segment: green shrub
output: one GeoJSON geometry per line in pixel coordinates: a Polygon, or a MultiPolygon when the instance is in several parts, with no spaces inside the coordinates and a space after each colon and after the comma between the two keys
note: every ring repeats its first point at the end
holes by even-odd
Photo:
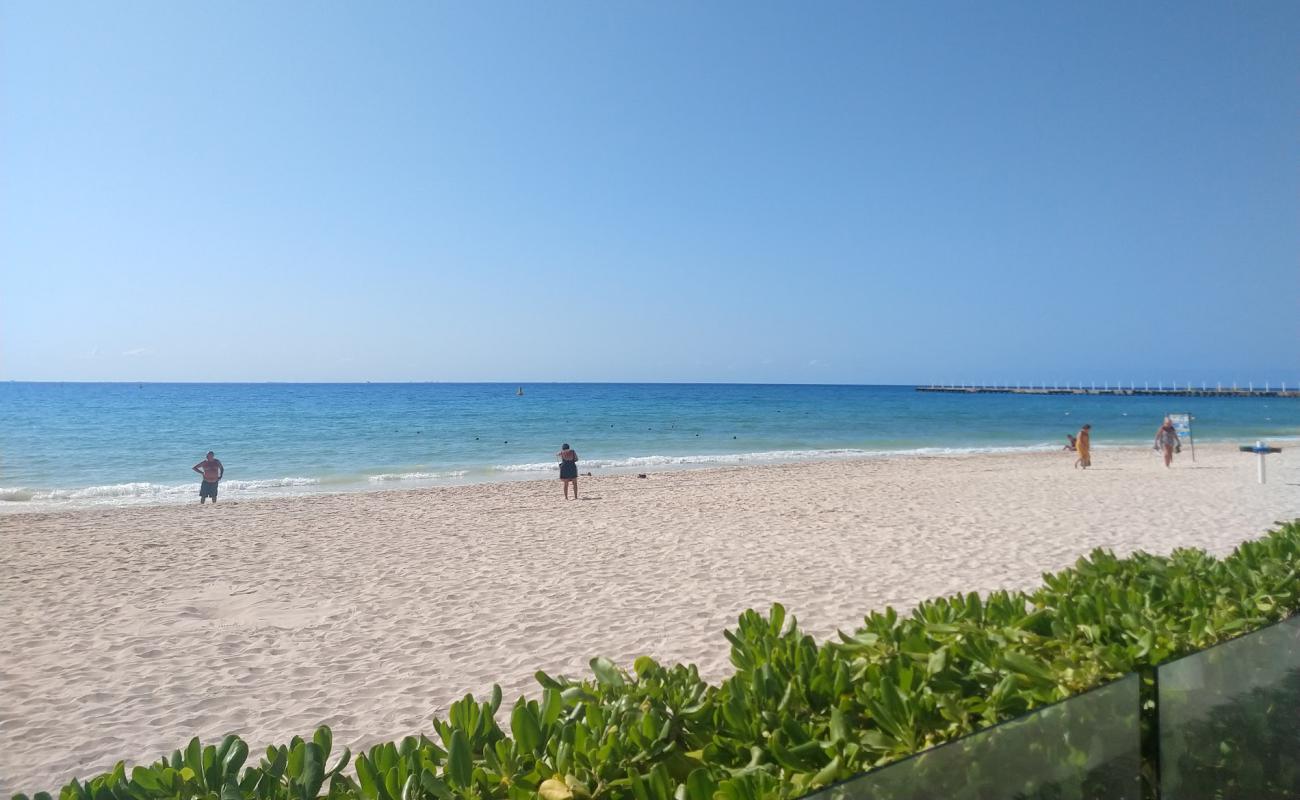
{"type": "MultiPolygon", "coordinates": [[[[665,666],[642,656],[627,673],[605,659],[592,659],[592,677],[578,681],[539,673],[540,699],[519,699],[508,714],[508,732],[497,723],[502,700],[499,688],[483,703],[468,695],[451,706],[447,720],[434,720],[432,733],[374,746],[352,760],[346,748],[335,754],[328,727],[268,751],[250,765],[247,745],[235,736],[205,747],[198,739],[154,764],[127,770],[121,762],[109,773],[63,787],[58,800],[388,800],[751,800],[792,797],[1065,698],[1131,672],[1140,671],[1288,616],[1300,608],[1300,524],[1298,520],[1239,547],[1224,560],[1188,548],[1163,557],[1140,553],[1122,559],[1099,549],[1067,571],[1047,575],[1037,590],[945,597],[922,603],[905,617],[890,609],[869,614],[859,630],[822,645],[800,632],[796,620],[776,604],[766,616],[747,610],[727,637],[735,673],[716,687],[701,680],[694,666],[665,666]]],[[[31,800],[53,800],[42,792],[31,800]]]]}

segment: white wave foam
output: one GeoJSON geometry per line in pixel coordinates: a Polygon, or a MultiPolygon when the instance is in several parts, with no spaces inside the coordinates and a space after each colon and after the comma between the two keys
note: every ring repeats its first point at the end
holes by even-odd
{"type": "Polygon", "coordinates": [[[128,498],[152,498],[168,495],[178,495],[188,490],[192,490],[192,485],[167,485],[144,482],[92,486],[73,489],[58,489],[34,492],[32,496],[32,501],[69,500],[86,500],[128,498]]]}
{"type": "MultiPolygon", "coordinates": [[[[317,485],[321,483],[320,479],[303,477],[286,477],[271,479],[243,481],[239,480],[223,480],[220,485],[222,489],[250,490],[273,488],[317,485]]],[[[188,490],[192,489],[193,485],[187,484],[184,488],[188,490]]]]}
{"type": "Polygon", "coordinates": [[[373,483],[378,483],[394,481],[432,480],[463,477],[468,473],[465,469],[446,472],[431,472],[388,473],[369,476],[368,480],[373,483]]]}
{"type": "MultiPolygon", "coordinates": [[[[160,484],[148,482],[130,482],[119,484],[100,485],[66,489],[32,489],[20,487],[0,488],[0,502],[16,502],[31,503],[36,506],[52,506],[108,505],[160,503],[174,502],[189,498],[197,492],[198,483],[189,482],[182,484],[160,484]]],[[[268,490],[312,486],[321,483],[319,479],[302,477],[284,477],[258,480],[222,480],[220,487],[223,492],[247,493],[251,495],[266,494],[268,490]]]]}
{"type": "MultiPolygon", "coordinates": [[[[813,450],[792,450],[723,454],[702,454],[675,456],[655,455],[631,457],[620,459],[593,459],[580,462],[580,468],[682,467],[695,465],[702,466],[720,466],[750,463],[771,463],[795,461],[831,460],[913,455],[952,455],[1053,450],[1058,449],[1058,445],[1046,443],[1026,446],[940,448],[936,447],[884,450],[873,450],[848,448],[813,450]]],[[[493,471],[522,473],[558,470],[558,462],[531,463],[493,466],[493,471]]]]}
{"type": "Polygon", "coordinates": [[[0,502],[23,502],[30,501],[35,493],[31,490],[19,487],[12,488],[0,488],[0,502]]]}
{"type": "MultiPolygon", "coordinates": [[[[654,455],[630,457],[621,459],[588,459],[580,462],[580,468],[616,468],[736,464],[754,461],[760,462],[845,457],[865,457],[874,454],[870,451],[858,450],[819,450],[815,451],[776,451],[729,454],[703,454],[676,456],[654,455]]],[[[503,472],[537,472],[558,470],[558,462],[531,463],[493,466],[493,470],[503,472]]]]}

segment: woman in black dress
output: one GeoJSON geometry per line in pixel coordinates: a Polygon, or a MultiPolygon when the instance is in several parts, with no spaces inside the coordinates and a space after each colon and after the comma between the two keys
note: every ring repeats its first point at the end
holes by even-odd
{"type": "Polygon", "coordinates": [[[569,498],[569,487],[572,483],[573,491],[573,499],[578,499],[577,470],[578,454],[571,449],[569,444],[565,443],[557,454],[560,461],[560,478],[563,484],[565,499],[569,498]]]}

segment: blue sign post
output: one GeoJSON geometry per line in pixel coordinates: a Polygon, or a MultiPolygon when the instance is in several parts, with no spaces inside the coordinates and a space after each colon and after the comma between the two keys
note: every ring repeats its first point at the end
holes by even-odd
{"type": "Polygon", "coordinates": [[[1265,462],[1265,455],[1281,452],[1281,448],[1267,446],[1262,441],[1258,441],[1252,446],[1240,446],[1239,450],[1243,452],[1250,452],[1258,455],[1258,483],[1263,484],[1266,482],[1265,462]]]}

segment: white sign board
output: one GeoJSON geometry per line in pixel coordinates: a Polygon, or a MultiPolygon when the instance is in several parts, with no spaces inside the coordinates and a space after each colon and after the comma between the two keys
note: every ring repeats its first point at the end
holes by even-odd
{"type": "Polygon", "coordinates": [[[1187,413],[1172,413],[1167,415],[1181,441],[1190,442],[1193,461],[1195,461],[1195,452],[1191,426],[1192,416],[1187,413]]]}

